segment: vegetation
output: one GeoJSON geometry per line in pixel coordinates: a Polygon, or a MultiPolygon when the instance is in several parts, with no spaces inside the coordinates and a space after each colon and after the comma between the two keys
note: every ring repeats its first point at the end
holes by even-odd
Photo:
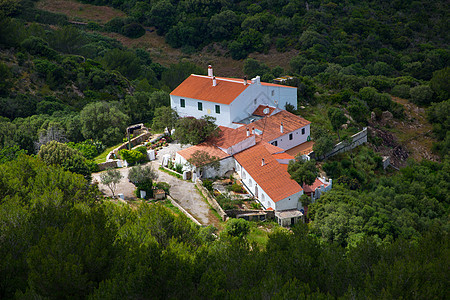
{"type": "Polygon", "coordinates": [[[153,197],[153,183],[158,177],[157,173],[153,169],[150,165],[144,166],[138,165],[140,166],[135,166],[130,169],[128,175],[128,180],[136,186],[138,190],[142,190],[146,191],[147,197],[153,197]]]}
{"type": "MultiPolygon", "coordinates": [[[[104,24],[70,25],[66,16],[34,8],[35,1],[5,1],[0,2],[0,258],[0,298],[80,298],[103,299],[128,298],[356,298],[379,299],[446,298],[448,272],[449,160],[449,126],[448,5],[438,1],[342,1],[338,2],[270,0],[252,1],[136,1],[82,0],[97,5],[110,5],[125,11],[127,16],[104,24]],[[127,49],[115,39],[105,37],[104,31],[116,32],[135,39],[143,34],[143,26],[154,26],[171,46],[179,48],[189,56],[204,48],[214,54],[240,60],[256,52],[293,57],[283,68],[252,59],[243,61],[243,72],[250,77],[260,75],[264,82],[288,73],[294,77],[285,83],[298,88],[298,110],[287,108],[312,122],[312,137],[317,160],[327,154],[336,142],[368,126],[381,131],[390,124],[381,122],[390,111],[396,122],[409,122],[402,105],[393,96],[405,99],[426,110],[435,142],[433,148],[441,161],[409,161],[400,171],[382,170],[381,159],[371,144],[320,162],[322,169],[333,181],[333,189],[308,206],[309,225],[297,224],[291,231],[275,229],[270,233],[255,230],[255,225],[241,220],[228,221],[222,233],[216,233],[213,227],[199,228],[178,212],[177,216],[159,204],[142,203],[133,208],[106,200],[89,181],[93,169],[92,158],[100,160],[124,138],[126,126],[137,123],[153,124],[155,128],[176,128],[177,138],[184,143],[198,144],[216,133],[215,120],[183,118],[175,123],[176,115],[171,111],[168,93],[192,73],[203,74],[206,70],[184,59],[162,65],[155,62],[149,52],[141,48],[127,49]]],[[[294,179],[303,185],[318,176],[314,165],[297,160],[289,166],[294,179]]],[[[112,188],[121,175],[111,170],[103,173],[112,188]]],[[[222,207],[232,207],[240,201],[217,197],[222,207]]],[[[139,162],[145,148],[128,154],[139,162]]],[[[143,169],[132,180],[140,185],[143,169]]],[[[158,182],[158,186],[168,191],[168,186],[158,182]]]]}
{"type": "Polygon", "coordinates": [[[108,169],[108,170],[104,172],[100,175],[101,183],[107,186],[110,190],[113,198],[115,197],[115,193],[117,186],[117,185],[123,177],[119,170],[112,169],[108,169]]]}
{"type": "MultiPolygon", "coordinates": [[[[162,205],[142,203],[135,208],[102,200],[94,186],[87,185],[83,177],[63,170],[57,166],[48,166],[34,158],[22,156],[11,163],[0,165],[0,229],[1,277],[0,294],[2,298],[23,297],[53,297],[64,298],[73,295],[86,298],[117,298],[132,294],[138,298],[166,297],[203,298],[245,297],[250,294],[260,298],[269,295],[282,297],[303,295],[316,298],[337,297],[375,298],[428,297],[446,298],[446,281],[449,240],[445,227],[447,214],[442,209],[449,190],[443,191],[434,196],[436,186],[444,187],[449,173],[441,165],[426,163],[412,165],[387,184],[393,185],[374,192],[375,198],[384,198],[386,205],[401,205],[407,203],[406,209],[418,208],[407,221],[400,215],[387,224],[399,229],[400,234],[382,242],[368,230],[361,238],[354,238],[345,246],[339,243],[346,240],[325,231],[325,237],[335,237],[336,243],[326,243],[315,237],[316,229],[299,223],[290,230],[275,230],[268,235],[265,248],[249,242],[252,237],[252,227],[244,220],[228,221],[219,239],[215,239],[212,227],[202,228],[194,225],[183,215],[176,216],[162,205]],[[418,235],[406,229],[411,221],[417,225],[418,235]],[[435,204],[418,202],[420,192],[435,204]],[[412,183],[408,186],[397,184],[399,179],[412,183]],[[395,190],[407,192],[392,197],[395,190]],[[407,238],[409,233],[413,233],[414,239],[407,238]],[[421,189],[417,182],[425,183],[421,189]],[[431,171],[438,171],[435,177],[431,171]]],[[[329,192],[321,205],[330,205],[333,194],[329,192]]],[[[339,197],[335,201],[352,205],[347,197],[339,197]]],[[[320,222],[319,211],[324,211],[317,206],[314,213],[320,222]]],[[[370,214],[370,209],[356,209],[362,214],[370,214]]],[[[385,223],[370,221],[370,228],[385,223]]],[[[336,193],[349,193],[337,188],[336,193]]],[[[371,212],[383,212],[380,208],[371,212]]]]}

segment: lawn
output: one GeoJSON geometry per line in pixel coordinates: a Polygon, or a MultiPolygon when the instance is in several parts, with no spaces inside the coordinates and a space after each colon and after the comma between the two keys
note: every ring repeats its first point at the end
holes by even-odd
{"type": "Polygon", "coordinates": [[[112,146],[104,150],[101,154],[94,158],[94,162],[98,164],[106,161],[106,158],[109,153],[110,152],[121,145],[123,143],[121,143],[114,146],[112,146]]]}
{"type": "Polygon", "coordinates": [[[279,228],[279,225],[274,222],[270,222],[266,221],[267,222],[250,222],[251,228],[250,232],[247,237],[247,239],[250,243],[254,242],[261,248],[265,248],[267,244],[269,237],[269,233],[273,231],[274,229],[279,228]]]}

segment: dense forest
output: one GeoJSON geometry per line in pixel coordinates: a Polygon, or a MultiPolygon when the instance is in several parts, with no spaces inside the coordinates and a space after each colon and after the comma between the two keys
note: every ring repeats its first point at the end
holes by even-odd
{"type": "Polygon", "coordinates": [[[110,5],[126,13],[128,17],[112,19],[106,23],[71,24],[67,16],[38,9],[32,0],[0,2],[0,256],[0,298],[214,298],[403,298],[414,299],[447,298],[449,282],[449,205],[450,89],[448,3],[441,1],[298,1],[276,0],[248,1],[156,1],[81,1],[97,5],[110,5]],[[285,108],[312,121],[312,134],[318,156],[339,140],[345,140],[366,125],[383,134],[396,132],[392,124],[382,123],[387,111],[397,124],[411,122],[402,104],[394,100],[398,97],[424,111],[431,130],[423,136],[432,139],[435,161],[402,159],[399,171],[382,167],[379,146],[398,149],[396,144],[387,144],[382,136],[369,135],[369,144],[319,163],[321,170],[333,180],[333,189],[308,207],[307,224],[299,224],[288,230],[277,228],[272,231],[265,246],[248,242],[245,223],[227,222],[221,232],[211,227],[200,228],[159,204],[143,203],[134,208],[112,202],[99,193],[97,185],[90,184],[91,173],[97,170],[94,159],[106,149],[123,141],[126,126],[141,122],[154,129],[169,113],[169,93],[191,73],[204,74],[207,69],[191,62],[188,58],[206,52],[232,60],[243,60],[241,73],[253,77],[259,74],[264,82],[285,74],[294,77],[287,84],[298,87],[298,109],[285,108]],[[185,57],[167,65],[159,64],[146,47],[128,48],[105,33],[114,32],[136,39],[143,35],[151,26],[173,47],[181,49],[185,57]],[[275,50],[280,55],[295,53],[287,69],[247,57],[275,50]]]}

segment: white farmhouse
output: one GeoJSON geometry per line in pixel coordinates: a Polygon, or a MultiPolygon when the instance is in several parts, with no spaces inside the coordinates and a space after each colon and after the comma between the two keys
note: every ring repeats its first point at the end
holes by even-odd
{"type": "MultiPolygon", "coordinates": [[[[196,174],[206,178],[221,176],[231,170],[238,174],[245,189],[257,199],[266,210],[275,210],[275,216],[278,223],[284,226],[288,226],[297,222],[303,217],[303,206],[299,199],[305,192],[299,184],[291,179],[287,170],[288,164],[296,155],[311,154],[313,143],[310,137],[310,122],[283,109],[288,103],[297,108],[296,88],[261,82],[258,76],[250,81],[235,79],[214,77],[210,67],[208,76],[192,75],[188,78],[170,94],[172,108],[176,109],[180,116],[192,116],[198,118],[208,115],[215,117],[219,126],[220,135],[201,144],[176,152],[175,162],[184,165],[185,170],[196,168],[187,162],[195,151],[202,151],[219,159],[220,165],[219,169],[203,168],[203,174],[196,174]]],[[[323,192],[331,188],[331,182],[319,181],[310,186],[304,187],[314,200],[323,192]]]]}
{"type": "Polygon", "coordinates": [[[208,71],[208,76],[196,75],[192,74],[175,89],[170,94],[172,108],[177,111],[180,116],[185,117],[190,116],[199,118],[205,115],[211,116],[216,118],[216,124],[232,128],[237,128],[242,123],[246,121],[260,105],[265,105],[280,109],[284,109],[288,103],[297,109],[297,88],[283,85],[261,82],[259,76],[251,80],[217,77],[213,76],[213,72],[210,65],[208,71]]]}

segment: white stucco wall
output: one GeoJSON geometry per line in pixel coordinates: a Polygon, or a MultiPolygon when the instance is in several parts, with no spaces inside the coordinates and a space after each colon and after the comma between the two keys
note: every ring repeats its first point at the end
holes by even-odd
{"type": "Polygon", "coordinates": [[[276,210],[281,210],[298,209],[303,207],[299,207],[299,199],[303,194],[303,190],[300,191],[294,194],[275,203],[275,207],[272,207],[276,210]]]}
{"type": "Polygon", "coordinates": [[[277,142],[277,146],[285,150],[290,149],[307,141],[308,140],[308,136],[310,136],[310,124],[309,124],[301,128],[281,136],[276,139],[270,141],[269,143],[273,144],[276,140],[277,142]],[[292,132],[292,140],[289,140],[289,136],[292,132]],[[302,129],[304,128],[306,133],[302,134],[302,129]]]}
{"type": "Polygon", "coordinates": [[[231,155],[233,155],[251,147],[255,145],[256,143],[255,135],[252,135],[240,142],[228,148],[223,148],[219,147],[219,149],[231,155]]]}
{"type": "MultiPolygon", "coordinates": [[[[222,177],[227,171],[232,170],[235,166],[235,160],[234,158],[230,156],[223,159],[219,161],[220,165],[219,169],[217,170],[213,168],[211,168],[205,167],[203,170],[203,174],[202,178],[207,178],[222,177]]],[[[192,165],[182,156],[180,154],[176,153],[175,159],[175,163],[178,163],[183,165],[183,171],[191,171],[194,169],[192,165]]]]}
{"type": "Polygon", "coordinates": [[[230,106],[223,104],[189,98],[180,97],[171,95],[171,107],[182,117],[186,117],[191,116],[196,118],[200,118],[206,115],[216,118],[216,125],[230,127],[231,122],[230,119],[230,106]],[[185,99],[185,108],[181,107],[180,103],[180,99],[185,99]],[[198,102],[202,102],[203,110],[198,110],[198,102]],[[220,105],[220,114],[216,113],[215,106],[220,105]]]}

